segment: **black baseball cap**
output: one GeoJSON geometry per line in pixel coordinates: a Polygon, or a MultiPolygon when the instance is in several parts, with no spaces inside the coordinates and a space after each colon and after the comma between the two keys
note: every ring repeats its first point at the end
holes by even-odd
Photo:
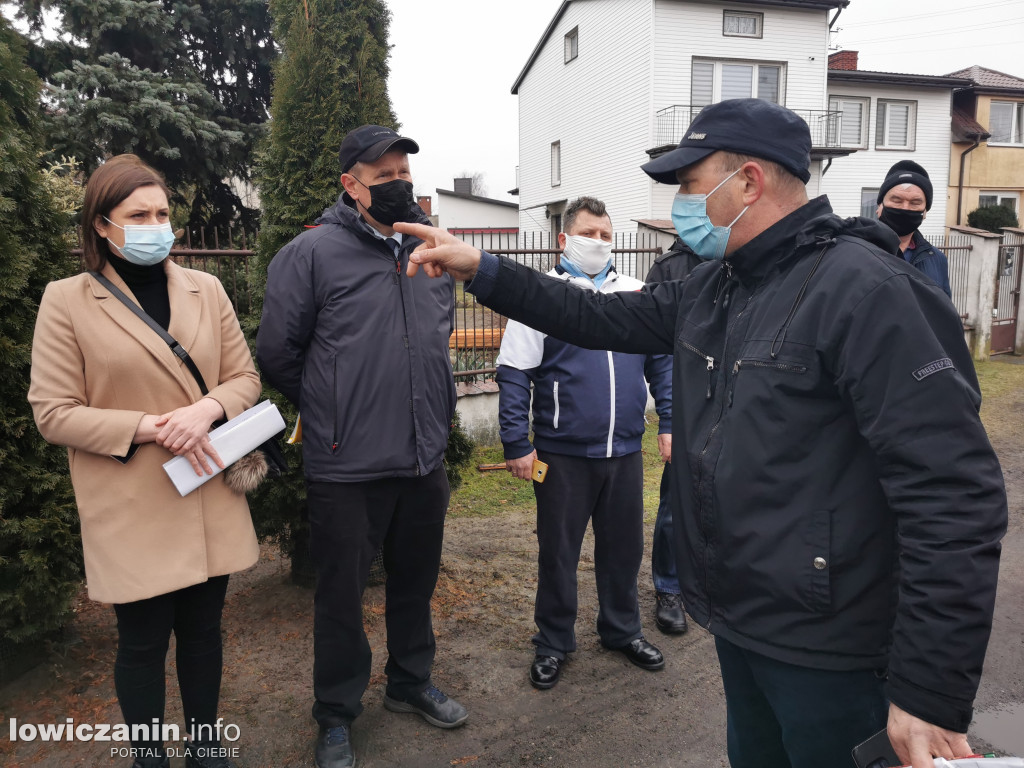
{"type": "Polygon", "coordinates": [[[789,109],[762,99],[747,98],[722,101],[702,109],[687,129],[677,148],[643,165],[642,170],[659,183],[677,184],[676,171],[698,162],[716,151],[724,151],[761,158],[777,163],[805,183],[809,181],[811,137],[808,125],[802,118],[789,109]]]}
{"type": "Polygon", "coordinates": [[[339,152],[339,157],[342,173],[347,173],[356,162],[374,162],[391,149],[400,149],[409,154],[416,154],[419,150],[418,144],[410,138],[401,136],[389,128],[377,125],[364,125],[349,132],[343,139],[339,152]]]}

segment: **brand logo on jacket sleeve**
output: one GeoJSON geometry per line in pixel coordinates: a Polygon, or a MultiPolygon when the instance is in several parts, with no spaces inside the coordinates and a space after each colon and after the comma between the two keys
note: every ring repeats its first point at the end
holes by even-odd
{"type": "Polygon", "coordinates": [[[921,381],[931,375],[947,369],[956,369],[950,358],[942,358],[926,365],[913,372],[914,379],[921,381]]]}

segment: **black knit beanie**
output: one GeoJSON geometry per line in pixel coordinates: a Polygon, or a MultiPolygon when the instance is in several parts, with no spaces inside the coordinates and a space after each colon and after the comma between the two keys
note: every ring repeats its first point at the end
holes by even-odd
{"type": "Polygon", "coordinates": [[[933,197],[933,187],[927,172],[923,167],[913,161],[905,160],[896,163],[889,170],[877,196],[877,203],[881,204],[888,191],[894,187],[904,184],[912,184],[921,188],[924,193],[926,202],[926,211],[931,209],[933,197]]]}

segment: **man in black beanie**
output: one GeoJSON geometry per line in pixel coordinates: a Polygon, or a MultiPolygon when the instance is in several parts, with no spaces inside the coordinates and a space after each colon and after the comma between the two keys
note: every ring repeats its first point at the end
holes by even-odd
{"type": "Polygon", "coordinates": [[[933,196],[933,187],[927,172],[923,167],[913,161],[905,160],[898,162],[890,168],[877,196],[877,215],[879,220],[895,232],[900,239],[900,252],[904,259],[929,277],[951,298],[951,291],[948,274],[948,261],[944,253],[929,243],[918,230],[932,204],[933,196]]]}

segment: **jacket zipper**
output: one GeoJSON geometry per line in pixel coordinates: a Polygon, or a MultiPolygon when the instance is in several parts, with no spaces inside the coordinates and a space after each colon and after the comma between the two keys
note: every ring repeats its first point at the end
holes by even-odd
{"type": "Polygon", "coordinates": [[[614,430],[615,426],[616,412],[615,405],[616,401],[615,380],[614,360],[612,351],[607,351],[609,371],[610,390],[609,407],[610,416],[609,419],[609,428],[607,440],[606,457],[611,458],[612,454],[614,430]]]}
{"type": "Polygon", "coordinates": [[[682,346],[687,349],[704,358],[707,362],[708,379],[706,395],[706,399],[710,400],[712,396],[712,387],[713,373],[715,366],[715,359],[704,352],[686,342],[682,342],[682,346]]]}
{"type": "Polygon", "coordinates": [[[553,420],[553,427],[556,431],[558,428],[560,410],[558,389],[560,385],[556,379],[553,384],[554,413],[553,420]]]}
{"type": "Polygon", "coordinates": [[[805,373],[807,370],[807,366],[796,364],[758,360],[746,360],[738,359],[735,363],[732,370],[733,378],[729,389],[728,404],[728,409],[733,406],[734,393],[737,383],[739,373],[742,367],[750,368],[755,367],[767,368],[789,372],[798,373],[805,373]]]}
{"type": "Polygon", "coordinates": [[[338,447],[338,440],[337,436],[338,430],[338,400],[339,396],[338,389],[337,356],[333,357],[333,388],[332,411],[332,419],[333,423],[332,428],[331,452],[336,454],[338,447]]]}
{"type": "MultiPolygon", "coordinates": [[[[405,332],[403,338],[406,351],[410,352],[409,327],[407,313],[404,300],[404,291],[401,278],[401,264],[399,255],[392,251],[396,269],[394,278],[394,282],[398,286],[403,314],[403,327],[405,332]]],[[[414,449],[416,454],[415,463],[415,474],[420,476],[419,454],[418,449],[419,445],[418,440],[414,400],[410,399],[409,403],[414,433],[414,449]]],[[[410,354],[410,395],[414,396],[415,390],[412,379],[413,375],[413,364],[410,354]]],[[[390,250],[390,246],[384,245],[390,250]]]]}

